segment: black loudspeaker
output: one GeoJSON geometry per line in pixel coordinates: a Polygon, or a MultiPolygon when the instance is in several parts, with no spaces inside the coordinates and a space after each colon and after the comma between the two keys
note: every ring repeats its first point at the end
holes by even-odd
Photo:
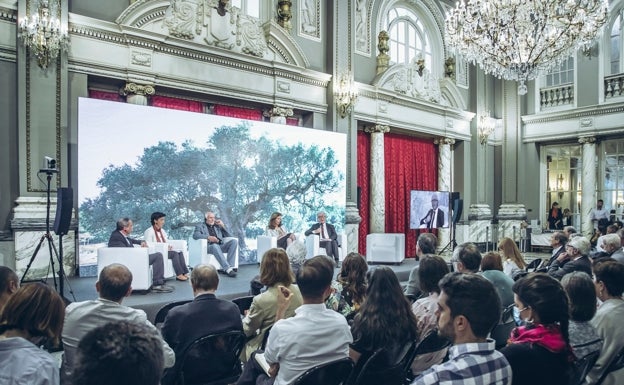
{"type": "Polygon", "coordinates": [[[453,201],[453,211],[452,220],[453,224],[455,224],[460,220],[463,210],[463,199],[457,199],[453,201]]]}
{"type": "Polygon", "coordinates": [[[357,186],[357,208],[360,209],[361,207],[361,187],[359,186],[357,186]]]}
{"type": "Polygon", "coordinates": [[[455,201],[459,199],[460,199],[460,193],[458,192],[451,192],[450,198],[451,206],[453,206],[455,201]]]}
{"type": "Polygon", "coordinates": [[[66,235],[69,230],[71,220],[73,205],[73,189],[68,187],[66,188],[58,188],[57,193],[57,200],[56,213],[54,223],[54,232],[58,235],[66,235]]]}

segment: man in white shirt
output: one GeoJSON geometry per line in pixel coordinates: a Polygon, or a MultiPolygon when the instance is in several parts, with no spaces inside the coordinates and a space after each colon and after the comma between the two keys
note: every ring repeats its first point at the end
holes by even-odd
{"type": "Polygon", "coordinates": [[[349,356],[349,345],[352,341],[350,329],[344,317],[338,313],[326,308],[324,302],[331,292],[331,284],[334,267],[332,261],[325,256],[316,256],[304,262],[297,273],[297,283],[303,297],[303,305],[296,309],[296,316],[286,319],[282,319],[293,294],[288,289],[280,286],[281,294],[278,299],[277,321],[270,332],[264,356],[270,367],[271,378],[267,376],[255,360],[255,352],[245,366],[245,370],[236,385],[268,384],[279,385],[290,384],[307,370],[322,364],[349,356]]]}
{"type": "Polygon", "coordinates": [[[125,265],[118,264],[111,264],[103,269],[96,284],[96,289],[99,294],[99,299],[73,303],[67,306],[63,328],[62,339],[64,350],[64,354],[61,372],[62,377],[67,380],[71,378],[71,374],[75,361],[75,356],[79,341],[90,331],[109,322],[120,321],[125,321],[145,324],[149,328],[154,330],[159,336],[164,352],[164,361],[165,367],[172,367],[175,362],[175,353],[160,336],[160,332],[148,321],[146,313],[142,310],[134,309],[121,304],[123,298],[129,296],[132,291],[131,285],[132,279],[132,274],[125,265]]]}
{"type": "Polygon", "coordinates": [[[609,219],[609,211],[604,207],[604,202],[601,198],[597,202],[597,207],[591,210],[590,215],[590,219],[594,225],[594,229],[598,229],[599,224],[601,224],[601,220],[603,220],[603,223],[608,223],[609,219]]]}

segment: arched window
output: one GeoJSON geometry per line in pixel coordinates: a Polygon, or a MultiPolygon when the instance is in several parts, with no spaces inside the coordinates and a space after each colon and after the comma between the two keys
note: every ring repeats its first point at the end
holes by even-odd
{"type": "Polygon", "coordinates": [[[425,61],[426,68],[432,69],[432,48],[430,38],[425,27],[422,22],[413,11],[402,6],[398,6],[389,9],[386,16],[386,29],[390,37],[389,44],[391,61],[398,64],[409,64],[412,59],[421,55],[425,61]]]}
{"type": "Polygon", "coordinates": [[[622,10],[619,10],[619,12],[615,13],[612,23],[610,27],[610,42],[609,46],[610,50],[609,61],[609,74],[612,75],[618,74],[623,72],[622,57],[621,53],[622,51],[622,10]]]}
{"type": "Polygon", "coordinates": [[[565,60],[563,60],[559,66],[552,69],[546,76],[545,86],[548,87],[558,86],[575,82],[574,81],[574,57],[571,56],[565,60]]]}

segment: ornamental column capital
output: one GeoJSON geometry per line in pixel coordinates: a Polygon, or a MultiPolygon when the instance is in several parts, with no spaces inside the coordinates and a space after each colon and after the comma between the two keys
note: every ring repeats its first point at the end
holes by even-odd
{"type": "Polygon", "coordinates": [[[275,105],[273,107],[269,109],[265,109],[263,112],[263,116],[270,118],[273,117],[291,117],[295,114],[294,113],[292,108],[284,107],[282,107],[275,105]]]}
{"type": "Polygon", "coordinates": [[[390,127],[388,125],[384,125],[376,124],[378,125],[370,126],[366,126],[364,129],[365,132],[370,133],[387,133],[390,131],[390,127]]]}
{"type": "Polygon", "coordinates": [[[148,84],[144,84],[146,85],[129,82],[131,83],[127,83],[124,87],[119,90],[119,94],[123,96],[133,95],[146,96],[155,94],[155,89],[153,85],[148,84]]]}
{"type": "Polygon", "coordinates": [[[579,138],[578,141],[581,144],[592,144],[596,142],[596,137],[594,136],[585,136],[579,138]]]}
{"type": "Polygon", "coordinates": [[[441,145],[454,145],[455,143],[455,139],[451,138],[441,137],[442,138],[438,138],[434,139],[434,144],[441,145]]]}

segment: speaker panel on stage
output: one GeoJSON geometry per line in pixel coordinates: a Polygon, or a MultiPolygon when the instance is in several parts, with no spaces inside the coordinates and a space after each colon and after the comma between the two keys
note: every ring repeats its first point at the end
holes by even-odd
{"type": "Polygon", "coordinates": [[[460,219],[463,211],[463,199],[459,199],[454,200],[453,203],[453,211],[452,220],[455,225],[460,219]]]}
{"type": "Polygon", "coordinates": [[[58,235],[66,235],[69,230],[71,220],[73,205],[73,190],[70,186],[63,188],[58,188],[57,193],[57,200],[56,213],[54,221],[54,232],[58,235]]]}

